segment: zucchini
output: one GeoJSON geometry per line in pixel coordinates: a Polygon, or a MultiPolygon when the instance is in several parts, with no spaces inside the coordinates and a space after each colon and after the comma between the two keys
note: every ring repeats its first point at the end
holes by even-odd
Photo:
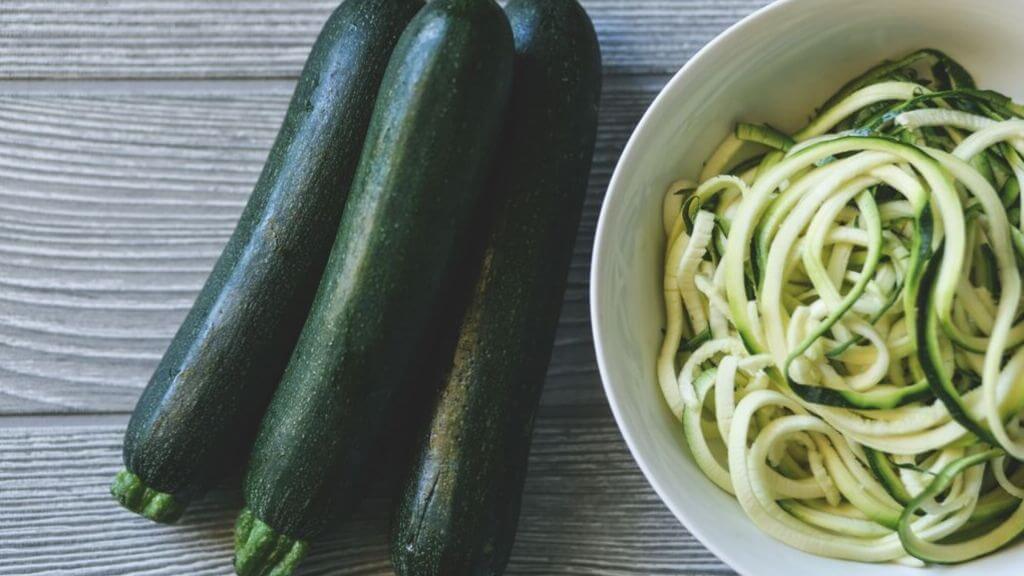
{"type": "Polygon", "coordinates": [[[865,447],[864,452],[868,463],[874,475],[884,487],[891,497],[900,504],[905,506],[913,499],[906,487],[900,479],[896,470],[884,453],[865,447]]]}
{"type": "Polygon", "coordinates": [[[283,379],[270,404],[253,448],[244,485],[246,506],[237,523],[235,569],[240,575],[289,574],[306,550],[308,540],[357,501],[369,454],[378,442],[396,397],[403,395],[420,342],[426,337],[433,308],[440,302],[446,274],[477,208],[497,145],[514,69],[512,34],[499,6],[492,0],[436,0],[427,4],[413,19],[399,41],[385,75],[347,207],[317,296],[283,379]]]}
{"type": "MultiPolygon", "coordinates": [[[[920,363],[929,384],[936,397],[940,399],[954,420],[981,440],[993,445],[997,443],[985,425],[973,417],[965,404],[962,396],[956,388],[951,375],[943,367],[943,355],[940,346],[938,320],[936,314],[924,313],[917,316],[916,346],[920,363]]],[[[922,289],[918,295],[918,309],[928,311],[933,310],[935,306],[936,293],[939,289],[937,278],[939,269],[946,247],[942,244],[927,265],[922,283],[926,286],[935,286],[935,289],[922,289]]]]}
{"type": "Polygon", "coordinates": [[[422,4],[419,0],[349,0],[329,17],[309,56],[276,141],[234,233],[137,404],[124,439],[125,470],[118,475],[110,491],[127,508],[155,521],[173,522],[191,498],[242,464],[237,456],[248,453],[260,417],[280,379],[314,297],[345,204],[388,58],[405,26],[422,4]]]}
{"type": "Polygon", "coordinates": [[[899,537],[904,547],[909,554],[926,562],[937,564],[952,564],[964,562],[990,553],[1017,539],[1024,531],[1024,506],[1019,505],[1014,508],[1012,513],[983,533],[955,543],[934,543],[923,538],[915,532],[912,522],[922,503],[934,498],[946,490],[955,478],[966,470],[1003,455],[1000,449],[990,449],[966,456],[947,465],[922,493],[916,496],[903,510],[898,526],[899,537]]]}
{"type": "Polygon", "coordinates": [[[595,142],[601,78],[600,52],[594,29],[584,9],[574,0],[513,0],[505,7],[515,37],[516,69],[500,162],[492,177],[494,196],[482,267],[469,307],[463,316],[456,349],[447,353],[450,363],[435,412],[397,506],[390,555],[399,576],[502,574],[515,536],[534,418],[552,349],[576,230],[579,222],[595,142]]]}
{"type": "Polygon", "coordinates": [[[736,125],[735,132],[735,137],[741,141],[757,143],[779,151],[787,151],[796,144],[792,137],[766,124],[754,124],[741,122],[736,125]]]}
{"type": "Polygon", "coordinates": [[[777,540],[814,555],[869,562],[900,560],[909,555],[930,563],[959,563],[996,551],[1024,534],[1020,483],[1006,478],[1005,459],[1024,459],[1024,443],[1014,435],[1024,400],[1024,331],[1021,310],[1019,187],[1024,171],[1018,152],[1024,128],[1015,104],[1002,94],[977,89],[963,67],[935,50],[921,50],[896,62],[886,62],[851,82],[791,139],[760,124],[738,124],[702,171],[701,185],[682,199],[674,182],[666,190],[661,229],[674,220],[665,245],[664,291],[667,324],[655,368],[666,403],[678,419],[694,460],[710,481],[734,496],[754,524],[777,540]],[[742,171],[740,181],[719,171],[732,164],[737,140],[775,148],[763,156],[759,169],[742,171]],[[708,326],[711,338],[693,349],[689,341],[708,326]],[[735,188],[709,201],[725,185],[735,188]]]}

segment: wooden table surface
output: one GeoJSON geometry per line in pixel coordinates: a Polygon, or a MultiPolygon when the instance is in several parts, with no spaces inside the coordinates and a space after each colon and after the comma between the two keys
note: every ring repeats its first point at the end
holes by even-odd
{"type": "MultiPolygon", "coordinates": [[[[3,0],[0,4],[0,575],[230,575],[232,521],[241,503],[237,491],[216,492],[202,501],[175,528],[154,525],[120,509],[107,494],[109,482],[121,465],[121,437],[128,413],[230,234],[269,149],[310,44],[337,0],[3,0]]],[[[703,44],[768,0],[584,0],[602,40],[605,80],[597,153],[532,453],[522,521],[508,574],[647,575],[733,573],[682,528],[649,487],[627,451],[605,401],[593,355],[587,297],[588,269],[596,220],[611,171],[631,130],[665,81],[703,44]]],[[[334,533],[319,542],[300,574],[392,574],[385,554],[389,503],[372,499],[334,533]]]]}

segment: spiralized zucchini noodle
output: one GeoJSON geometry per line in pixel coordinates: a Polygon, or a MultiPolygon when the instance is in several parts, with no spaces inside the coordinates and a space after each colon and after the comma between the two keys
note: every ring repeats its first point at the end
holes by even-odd
{"type": "Polygon", "coordinates": [[[1024,194],[1024,108],[999,93],[978,89],[967,70],[943,53],[928,49],[882,64],[848,83],[798,132],[789,135],[766,125],[740,123],[706,162],[697,181],[672,183],[664,199],[666,328],[657,368],[661,391],[681,426],[694,460],[713,483],[732,494],[757,527],[786,544],[816,555],[870,562],[959,563],[1002,549],[1024,533],[1024,304],[1021,278],[1024,267],[1024,194]]]}

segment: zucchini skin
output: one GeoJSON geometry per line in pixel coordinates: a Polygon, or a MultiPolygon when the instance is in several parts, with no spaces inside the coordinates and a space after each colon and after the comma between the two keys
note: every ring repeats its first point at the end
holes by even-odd
{"type": "Polygon", "coordinates": [[[280,379],[314,297],[347,198],[388,58],[406,24],[423,4],[418,0],[347,0],[330,16],[312,49],[267,162],[235,230],[194,305],[173,340],[137,404],[124,439],[124,460],[127,470],[111,489],[123,505],[151,518],[172,522],[192,497],[241,466],[255,435],[258,421],[280,379]],[[144,490],[170,501],[163,510],[148,510],[135,495],[144,490]]]}
{"type": "Polygon", "coordinates": [[[282,381],[265,416],[251,456],[243,490],[248,512],[274,532],[273,538],[238,538],[235,565],[239,574],[262,574],[281,540],[303,542],[322,531],[328,521],[356,503],[360,481],[367,476],[367,456],[376,448],[395,399],[410,382],[409,375],[441,294],[446,273],[481,198],[499,138],[512,77],[513,45],[510,27],[494,0],[435,0],[427,4],[411,22],[395,50],[383,82],[352,191],[316,300],[282,381]]]}
{"type": "Polygon", "coordinates": [[[516,43],[516,69],[500,160],[493,176],[494,204],[481,270],[461,327],[434,415],[396,508],[390,554],[397,573],[404,576],[498,575],[504,571],[515,536],[533,426],[554,341],[576,232],[580,219],[595,142],[601,82],[600,49],[587,12],[574,0],[512,0],[506,8],[516,43]]]}

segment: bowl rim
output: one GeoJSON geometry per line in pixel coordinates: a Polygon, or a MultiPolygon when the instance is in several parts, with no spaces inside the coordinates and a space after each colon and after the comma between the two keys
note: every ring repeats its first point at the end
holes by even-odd
{"type": "Polygon", "coordinates": [[[590,319],[596,359],[601,382],[614,419],[634,461],[651,487],[680,523],[704,546],[723,562],[744,576],[753,574],[743,564],[712,540],[684,509],[665,495],[669,492],[653,475],[645,459],[640,456],[634,440],[624,425],[622,412],[610,383],[602,339],[603,325],[597,305],[603,290],[597,279],[599,271],[605,267],[607,214],[617,198],[626,192],[620,190],[624,161],[633,155],[638,136],[647,130],[654,112],[662,103],[708,55],[716,51],[733,37],[760,23],[769,14],[806,0],[775,0],[751,13],[727,28],[702,47],[672,76],[649,106],[633,131],[617,161],[603,200],[596,229],[589,278],[590,319]]]}

